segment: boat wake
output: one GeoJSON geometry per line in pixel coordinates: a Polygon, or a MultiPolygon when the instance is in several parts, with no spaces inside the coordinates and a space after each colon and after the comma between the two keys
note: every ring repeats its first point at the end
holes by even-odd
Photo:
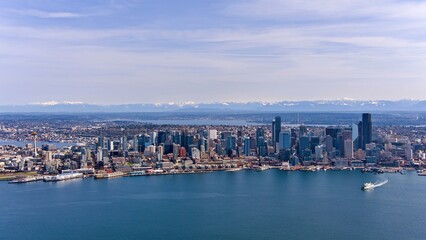
{"type": "Polygon", "coordinates": [[[378,181],[374,183],[375,188],[376,187],[379,187],[384,185],[388,183],[388,179],[384,179],[383,181],[378,181]]]}

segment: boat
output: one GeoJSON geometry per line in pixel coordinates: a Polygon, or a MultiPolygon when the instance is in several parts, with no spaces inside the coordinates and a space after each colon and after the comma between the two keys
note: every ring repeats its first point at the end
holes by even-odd
{"type": "Polygon", "coordinates": [[[371,190],[375,188],[383,185],[387,183],[388,181],[387,179],[381,182],[372,183],[370,182],[364,183],[362,187],[362,190],[371,190]]]}
{"type": "Polygon", "coordinates": [[[373,183],[369,182],[363,184],[362,190],[366,190],[373,189],[375,186],[373,183]]]}
{"type": "Polygon", "coordinates": [[[113,178],[116,178],[121,177],[125,175],[123,172],[113,172],[109,173],[104,173],[96,174],[94,175],[95,179],[113,178]]]}
{"type": "Polygon", "coordinates": [[[418,176],[426,176],[426,171],[424,171],[419,173],[418,172],[418,176]]]}
{"type": "Polygon", "coordinates": [[[132,171],[134,172],[129,172],[129,175],[127,175],[131,177],[138,176],[142,176],[147,175],[145,171],[132,171]]]}
{"type": "Polygon", "coordinates": [[[242,170],[242,168],[240,167],[236,168],[231,168],[224,171],[230,172],[234,172],[242,170]]]}
{"type": "Polygon", "coordinates": [[[264,166],[257,166],[253,168],[254,170],[259,171],[269,170],[270,169],[269,166],[262,165],[264,166]]]}
{"type": "Polygon", "coordinates": [[[73,173],[64,173],[56,175],[50,176],[45,176],[43,179],[43,181],[48,182],[61,181],[74,179],[78,178],[82,178],[83,176],[83,174],[81,173],[71,172],[73,173]]]}
{"type": "Polygon", "coordinates": [[[18,178],[8,182],[12,184],[15,183],[26,183],[31,182],[38,181],[43,179],[43,177],[37,176],[35,177],[30,177],[18,178]]]}

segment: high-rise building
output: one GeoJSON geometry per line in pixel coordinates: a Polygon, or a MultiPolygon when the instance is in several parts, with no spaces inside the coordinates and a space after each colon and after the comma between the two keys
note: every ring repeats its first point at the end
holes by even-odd
{"type": "Polygon", "coordinates": [[[229,135],[226,139],[226,148],[227,152],[229,150],[236,150],[237,142],[237,137],[234,135],[230,136],[229,135]]]}
{"type": "Polygon", "coordinates": [[[368,144],[372,142],[372,127],[371,114],[369,113],[363,113],[362,116],[362,131],[363,139],[362,148],[365,149],[366,144],[368,144]]]}
{"type": "Polygon", "coordinates": [[[35,132],[32,132],[32,134],[34,142],[34,149],[33,156],[36,157],[38,156],[37,151],[37,132],[33,131],[35,132]]]}
{"type": "Polygon", "coordinates": [[[185,148],[183,147],[181,147],[179,152],[179,156],[182,157],[186,157],[187,153],[185,148]]]}
{"type": "Polygon", "coordinates": [[[308,130],[307,132],[307,127],[306,126],[302,124],[302,125],[299,126],[299,135],[300,137],[306,134],[307,134],[308,130]]]}
{"type": "Polygon", "coordinates": [[[352,124],[351,128],[352,134],[351,138],[353,142],[354,148],[354,149],[358,149],[359,145],[358,147],[359,139],[359,132],[358,125],[356,124],[352,124]]]}
{"type": "Polygon", "coordinates": [[[363,133],[362,122],[361,120],[358,124],[358,149],[364,148],[363,147],[363,133]]]}
{"type": "Polygon", "coordinates": [[[157,142],[157,131],[156,133],[155,131],[151,133],[151,144],[155,146],[157,142]]]}
{"type": "Polygon", "coordinates": [[[121,139],[121,150],[123,151],[127,151],[128,149],[128,143],[126,135],[125,137],[124,135],[121,139]]]}
{"type": "Polygon", "coordinates": [[[279,146],[278,150],[288,149],[291,148],[291,132],[289,131],[282,131],[284,132],[280,132],[279,139],[279,146]]]}
{"type": "Polygon", "coordinates": [[[328,135],[327,135],[325,139],[326,149],[327,153],[331,153],[332,152],[334,148],[333,144],[333,140],[332,136],[328,135]]]}
{"type": "Polygon", "coordinates": [[[97,147],[105,148],[103,147],[105,147],[105,143],[104,140],[105,140],[103,136],[99,136],[98,139],[97,147]]]}
{"type": "Polygon", "coordinates": [[[250,144],[250,138],[248,137],[247,136],[244,140],[244,152],[245,156],[249,156],[250,154],[250,149],[251,151],[250,144]]]}
{"type": "Polygon", "coordinates": [[[267,141],[263,138],[265,137],[259,137],[258,144],[258,155],[262,157],[265,157],[267,154],[268,150],[267,141]]]}
{"type": "Polygon", "coordinates": [[[274,151],[276,147],[274,146],[276,145],[275,142],[275,118],[272,122],[272,127],[271,131],[272,137],[272,141],[271,141],[274,148],[274,151]]]}
{"type": "Polygon", "coordinates": [[[156,141],[156,145],[158,146],[165,143],[167,138],[167,133],[163,131],[159,131],[157,137],[156,141]]]}
{"type": "Polygon", "coordinates": [[[160,146],[158,146],[157,149],[157,160],[161,162],[163,159],[164,150],[164,146],[162,145],[160,146]]]}
{"type": "Polygon", "coordinates": [[[178,144],[173,143],[173,158],[176,159],[179,157],[180,151],[180,145],[178,144]]]}
{"type": "Polygon", "coordinates": [[[314,149],[315,156],[315,160],[317,160],[318,161],[323,159],[323,145],[316,145],[314,149]]]}
{"type": "Polygon", "coordinates": [[[97,158],[97,161],[98,163],[102,161],[103,161],[103,152],[101,147],[98,147],[97,152],[97,156],[96,154],[97,158]]]}
{"type": "Polygon", "coordinates": [[[49,163],[51,162],[53,158],[52,157],[52,152],[50,151],[46,151],[44,157],[44,159],[45,163],[49,163]]]}
{"type": "Polygon", "coordinates": [[[264,138],[265,134],[264,133],[264,129],[260,127],[256,129],[256,143],[258,147],[259,145],[259,139],[260,137],[264,138]]]}
{"type": "Polygon", "coordinates": [[[138,151],[138,137],[136,134],[134,137],[133,135],[132,144],[133,151],[138,151]]]}
{"type": "Polygon", "coordinates": [[[309,136],[302,136],[301,138],[300,136],[299,143],[299,153],[302,154],[303,150],[309,149],[312,152],[310,148],[310,140],[309,136]]]}
{"type": "Polygon", "coordinates": [[[352,159],[353,157],[353,143],[352,139],[348,139],[344,140],[344,157],[347,159],[352,159]]]}
{"type": "Polygon", "coordinates": [[[210,139],[214,140],[217,139],[217,130],[213,129],[210,129],[208,133],[209,140],[210,139]]]}
{"type": "Polygon", "coordinates": [[[272,126],[272,133],[273,137],[272,141],[274,145],[274,149],[276,153],[277,151],[277,146],[279,142],[279,135],[281,131],[281,117],[277,115],[273,121],[272,126]]]}

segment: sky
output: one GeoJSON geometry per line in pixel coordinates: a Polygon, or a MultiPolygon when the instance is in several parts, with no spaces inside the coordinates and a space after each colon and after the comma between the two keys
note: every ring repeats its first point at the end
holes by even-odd
{"type": "Polygon", "coordinates": [[[82,102],[99,104],[213,102],[230,102],[337,99],[348,98],[361,100],[380,99],[394,100],[401,99],[425,99],[426,79],[426,1],[416,1],[374,0],[370,1],[348,0],[187,0],[183,1],[173,0],[72,0],[14,0],[0,2],[0,105],[15,105],[53,101],[82,102]]]}

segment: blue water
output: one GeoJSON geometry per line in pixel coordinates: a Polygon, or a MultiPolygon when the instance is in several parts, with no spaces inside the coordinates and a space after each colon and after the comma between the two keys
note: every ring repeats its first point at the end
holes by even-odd
{"type": "Polygon", "coordinates": [[[286,172],[274,170],[260,172],[249,171],[229,172],[220,172],[205,174],[140,177],[103,180],[81,179],[64,182],[50,183],[39,182],[17,185],[0,182],[0,239],[201,239],[375,239],[426,239],[426,190],[426,177],[420,177],[414,172],[410,172],[406,175],[394,174],[377,175],[355,172],[286,172]],[[360,190],[361,185],[368,180],[374,182],[388,177],[389,181],[386,185],[367,192],[360,190]]]}

